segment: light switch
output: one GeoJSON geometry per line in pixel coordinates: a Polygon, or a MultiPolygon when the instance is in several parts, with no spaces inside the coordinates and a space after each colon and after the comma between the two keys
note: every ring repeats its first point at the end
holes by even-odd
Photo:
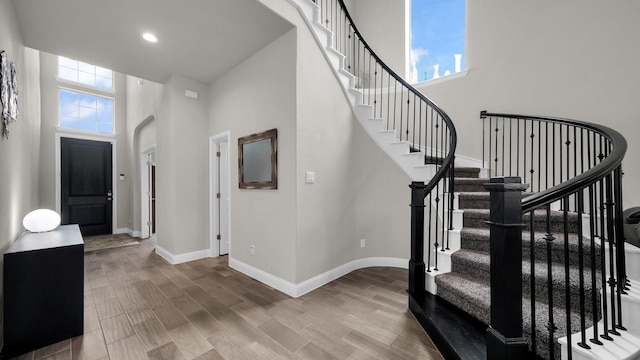
{"type": "Polygon", "coordinates": [[[305,175],[305,181],[307,184],[311,184],[315,183],[315,172],[313,172],[307,171],[305,175]]]}

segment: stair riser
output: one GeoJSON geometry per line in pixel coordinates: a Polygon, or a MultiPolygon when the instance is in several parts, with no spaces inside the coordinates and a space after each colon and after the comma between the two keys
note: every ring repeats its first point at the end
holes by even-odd
{"type": "Polygon", "coordinates": [[[458,209],[469,209],[490,208],[490,201],[488,197],[484,198],[470,197],[460,196],[458,200],[459,202],[458,209]]]}
{"type": "MultiPolygon", "coordinates": [[[[490,252],[490,245],[489,238],[473,237],[463,231],[460,236],[461,240],[461,248],[477,251],[486,252],[490,252]]],[[[555,264],[565,264],[564,242],[561,238],[551,243],[551,261],[555,264]]],[[[535,243],[535,260],[539,262],[547,260],[547,243],[542,239],[537,239],[535,243]]],[[[583,263],[590,268],[591,258],[591,248],[589,242],[583,242],[583,263]]],[[[522,255],[525,260],[530,259],[531,250],[529,238],[523,235],[523,248],[522,255]]],[[[569,263],[572,266],[579,266],[578,250],[570,250],[569,263]]],[[[598,260],[600,256],[599,246],[596,251],[596,268],[600,269],[598,260]]],[[[577,248],[577,244],[570,244],[570,249],[577,248]]]]}
{"type": "MultiPolygon", "coordinates": [[[[478,213],[469,214],[466,211],[463,220],[463,227],[468,228],[477,228],[488,229],[489,214],[476,214],[478,213]]],[[[559,214],[552,214],[550,218],[550,228],[552,233],[563,233],[565,230],[564,218],[559,214]]],[[[541,232],[547,230],[547,221],[545,216],[536,214],[534,218],[534,230],[541,232]]],[[[577,221],[570,221],[568,223],[568,233],[577,233],[579,225],[577,221]]],[[[522,220],[525,225],[524,230],[529,231],[530,227],[529,214],[524,214],[522,220]]]]}
{"type": "Polygon", "coordinates": [[[455,168],[454,171],[454,177],[461,178],[478,178],[480,169],[473,169],[459,168],[455,168]]]}
{"type": "Polygon", "coordinates": [[[456,192],[483,192],[487,190],[483,187],[483,183],[477,182],[479,183],[465,183],[459,184],[461,183],[454,182],[454,187],[456,192]]]}

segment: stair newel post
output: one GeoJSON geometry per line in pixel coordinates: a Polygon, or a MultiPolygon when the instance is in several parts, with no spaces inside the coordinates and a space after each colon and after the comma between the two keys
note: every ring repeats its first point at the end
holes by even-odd
{"type": "Polygon", "coordinates": [[[422,302],[425,297],[425,277],[424,248],[424,219],[425,197],[425,191],[426,187],[424,182],[412,182],[410,186],[412,190],[411,201],[411,257],[409,263],[409,294],[417,301],[422,302]]]}
{"type": "Polygon", "coordinates": [[[490,270],[491,292],[491,322],[487,332],[487,359],[527,359],[529,355],[527,340],[523,337],[522,304],[522,231],[524,226],[522,219],[522,192],[528,188],[528,184],[521,184],[521,177],[496,177],[483,186],[490,192],[490,251],[491,259],[490,270]]]}

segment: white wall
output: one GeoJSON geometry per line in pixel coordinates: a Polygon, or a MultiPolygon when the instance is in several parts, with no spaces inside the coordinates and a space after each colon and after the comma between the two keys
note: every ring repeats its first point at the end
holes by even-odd
{"type": "Polygon", "coordinates": [[[231,136],[231,252],[230,257],[291,283],[298,284],[358,259],[373,257],[409,258],[409,179],[373,142],[355,120],[345,96],[305,23],[295,9],[281,2],[264,0],[265,4],[296,26],[294,30],[275,41],[212,85],[211,91],[210,136],[230,130],[231,136]],[[238,137],[269,129],[277,126],[279,133],[279,190],[239,190],[237,186],[237,146],[238,137]],[[316,184],[305,184],[305,171],[316,172],[316,184]],[[250,244],[256,244],[256,255],[249,255],[250,244]],[[367,239],[367,247],[360,249],[360,241],[367,239]]]}
{"type": "Polygon", "coordinates": [[[210,93],[209,134],[216,135],[230,130],[231,220],[231,257],[287,281],[295,282],[296,258],[295,254],[296,240],[296,93],[295,71],[296,67],[296,31],[292,30],[276,40],[212,84],[210,93]],[[276,127],[278,131],[278,190],[243,190],[238,188],[238,138],[268,130],[276,127]],[[250,255],[249,245],[255,245],[255,255],[250,255]]]}
{"type": "Polygon", "coordinates": [[[298,33],[297,70],[297,165],[296,178],[298,191],[297,200],[297,271],[296,282],[301,282],[355,260],[370,257],[409,258],[409,209],[407,205],[411,194],[407,186],[411,180],[373,142],[356,120],[340,86],[307,28],[303,24],[298,33]],[[305,171],[315,171],[316,184],[305,184],[305,171]],[[360,239],[366,239],[366,248],[360,248],[360,239]]]}
{"type": "Polygon", "coordinates": [[[423,84],[420,89],[444,108],[456,124],[459,138],[459,153],[480,159],[482,151],[480,110],[564,117],[607,125],[622,133],[630,145],[624,163],[624,208],[640,205],[640,193],[633,188],[640,180],[640,168],[633,158],[640,150],[637,101],[640,96],[640,72],[636,71],[640,58],[640,43],[637,38],[640,28],[637,16],[640,12],[640,2],[626,1],[611,4],[593,0],[518,2],[506,0],[497,0],[488,2],[467,1],[467,65],[470,71],[467,77],[433,85],[423,84]]]}
{"type": "Polygon", "coordinates": [[[157,172],[157,246],[173,255],[182,255],[201,251],[208,248],[208,101],[208,86],[174,75],[163,87],[162,103],[155,121],[157,146],[156,154],[157,172]],[[186,98],[185,93],[187,89],[198,92],[199,99],[186,98]]]}
{"type": "Polygon", "coordinates": [[[141,151],[156,143],[156,122],[155,117],[159,116],[159,112],[163,91],[163,85],[151,81],[143,80],[127,75],[126,80],[127,93],[126,106],[127,130],[127,152],[129,156],[129,166],[127,170],[125,185],[128,193],[127,199],[131,217],[128,227],[136,233],[141,231],[141,203],[140,155],[141,151]],[[154,120],[147,120],[152,116],[154,120]]]}
{"type": "MultiPolygon", "coordinates": [[[[22,218],[29,212],[40,206],[38,181],[40,158],[40,119],[41,111],[40,102],[39,61],[38,52],[25,47],[17,25],[14,10],[10,1],[0,1],[0,50],[6,51],[8,61],[15,63],[19,95],[19,109],[20,113],[17,121],[10,125],[10,139],[0,138],[0,252],[4,253],[23,231],[22,218]]],[[[0,259],[0,303],[2,299],[3,259],[0,259]]],[[[2,346],[3,315],[0,309],[0,349],[2,346]]]]}
{"type": "MultiPolygon", "coordinates": [[[[40,155],[42,159],[40,171],[42,175],[40,179],[41,199],[43,206],[53,209],[56,207],[56,199],[55,146],[56,134],[58,125],[59,103],[59,88],[61,84],[57,81],[58,61],[58,56],[40,51],[40,72],[42,119],[41,129],[42,133],[40,155]]],[[[127,173],[129,166],[129,155],[127,150],[126,103],[126,77],[122,74],[114,72],[114,79],[115,93],[110,95],[114,99],[115,141],[117,153],[114,158],[115,165],[112,171],[116,174],[127,173]]],[[[131,216],[126,182],[117,181],[114,185],[115,195],[117,206],[117,218],[113,231],[129,227],[131,216]]],[[[74,90],[87,91],[84,87],[65,82],[64,87],[74,90]]],[[[114,141],[109,136],[103,136],[100,141],[114,141]]],[[[83,135],[90,135],[100,138],[101,136],[87,132],[83,135]]]]}
{"type": "Polygon", "coordinates": [[[405,79],[409,79],[410,75],[409,61],[410,53],[409,29],[410,23],[409,11],[410,5],[410,0],[352,0],[345,3],[354,22],[364,39],[373,50],[392,70],[405,79]]]}

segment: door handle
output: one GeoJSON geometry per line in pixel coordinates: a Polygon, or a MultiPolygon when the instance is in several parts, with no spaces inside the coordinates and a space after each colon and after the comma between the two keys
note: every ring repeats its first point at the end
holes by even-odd
{"type": "Polygon", "coordinates": [[[110,201],[112,200],[112,191],[110,190],[108,190],[107,195],[107,200],[110,201]]]}

